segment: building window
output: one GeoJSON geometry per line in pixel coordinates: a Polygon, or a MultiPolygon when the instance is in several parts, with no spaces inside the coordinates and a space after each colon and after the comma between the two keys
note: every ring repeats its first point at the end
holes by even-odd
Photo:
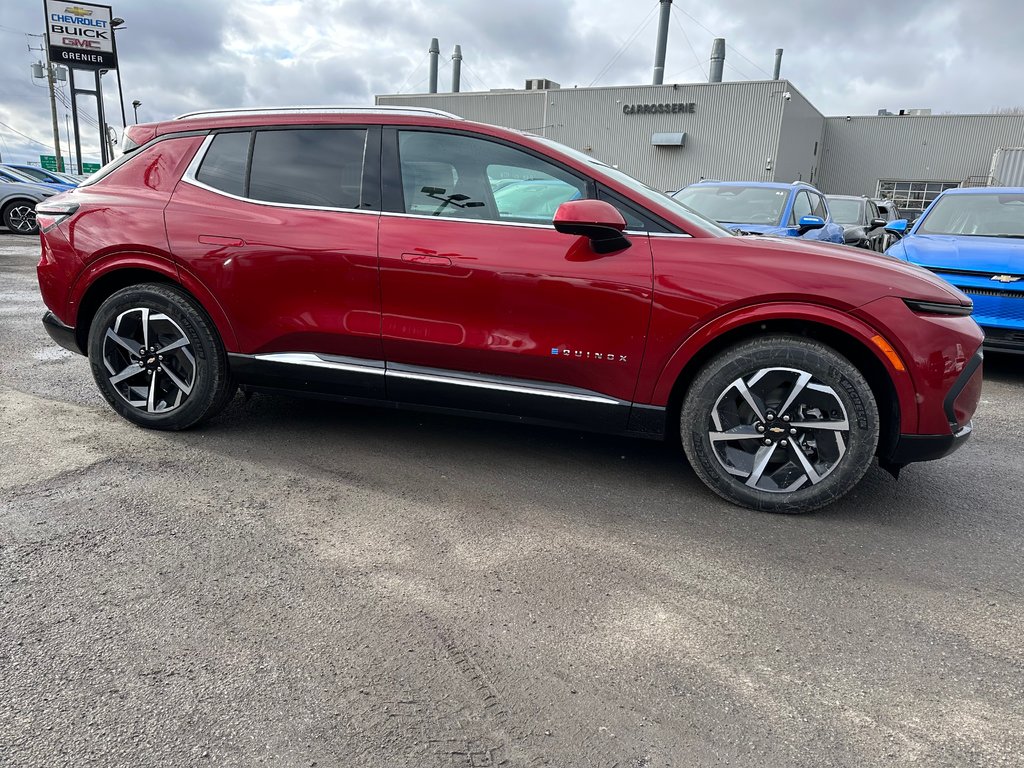
{"type": "Polygon", "coordinates": [[[882,179],[878,181],[877,192],[877,198],[892,200],[903,213],[921,213],[942,191],[958,187],[960,182],[911,181],[889,180],[882,179]]]}

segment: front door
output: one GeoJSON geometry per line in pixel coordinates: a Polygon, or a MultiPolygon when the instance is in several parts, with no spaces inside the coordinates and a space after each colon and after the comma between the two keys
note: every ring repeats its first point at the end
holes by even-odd
{"type": "Polygon", "coordinates": [[[551,223],[560,202],[595,196],[594,182],[533,153],[498,140],[450,131],[393,128],[384,132],[383,172],[385,179],[399,180],[381,218],[379,242],[383,341],[389,397],[406,401],[589,424],[598,417],[603,428],[624,427],[640,367],[651,308],[652,258],[647,236],[631,234],[632,248],[606,255],[596,254],[584,238],[557,233],[551,223]]]}

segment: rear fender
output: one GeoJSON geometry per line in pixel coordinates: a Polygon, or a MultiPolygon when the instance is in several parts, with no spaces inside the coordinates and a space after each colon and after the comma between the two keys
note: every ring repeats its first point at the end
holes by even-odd
{"type": "Polygon", "coordinates": [[[72,286],[68,308],[68,316],[77,318],[84,297],[96,282],[119,271],[130,270],[140,270],[152,273],[167,281],[178,284],[195,298],[211,318],[218,331],[227,351],[237,351],[237,339],[225,313],[213,295],[193,275],[183,270],[168,256],[159,256],[154,254],[118,253],[104,256],[90,263],[72,286]]]}

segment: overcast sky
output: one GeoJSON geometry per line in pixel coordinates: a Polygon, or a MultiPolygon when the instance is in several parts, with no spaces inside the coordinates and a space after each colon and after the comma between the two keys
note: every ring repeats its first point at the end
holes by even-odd
{"type": "MultiPolygon", "coordinates": [[[[656,0],[215,0],[117,0],[112,11],[127,21],[117,38],[128,121],[132,121],[131,100],[140,99],[139,122],[154,121],[204,107],[309,104],[370,105],[375,94],[427,91],[426,52],[431,36],[441,39],[440,90],[449,89],[451,47],[462,44],[464,90],[522,87],[525,78],[546,77],[567,86],[650,83],[658,15],[656,0]]],[[[675,0],[664,82],[705,82],[713,36],[727,39],[725,80],[767,79],[772,71],[775,47],[785,48],[782,73],[825,114],[875,114],[878,109],[929,107],[938,112],[987,112],[1024,103],[1020,77],[1024,67],[1024,8],[1018,0],[717,0],[675,0]]],[[[43,81],[32,81],[29,65],[40,57],[26,46],[38,47],[45,22],[41,0],[0,0],[0,153],[6,161],[38,161],[39,154],[52,154],[50,111],[43,81]]],[[[108,122],[121,131],[115,74],[104,76],[108,122]]],[[[83,142],[96,160],[96,140],[83,129],[83,142]]],[[[97,108],[85,98],[84,111],[94,119],[97,108]]],[[[58,117],[64,142],[64,108],[58,117]]]]}

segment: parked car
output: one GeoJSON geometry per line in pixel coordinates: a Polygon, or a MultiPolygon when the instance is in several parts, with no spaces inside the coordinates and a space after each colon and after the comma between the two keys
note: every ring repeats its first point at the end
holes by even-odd
{"type": "Polygon", "coordinates": [[[8,163],[0,165],[0,169],[14,172],[36,183],[42,184],[53,187],[60,191],[64,191],[78,186],[77,182],[74,183],[54,173],[41,168],[25,165],[8,163]]]}
{"type": "Polygon", "coordinates": [[[841,195],[828,195],[827,199],[830,211],[835,221],[843,227],[845,244],[879,252],[885,251],[885,237],[892,237],[883,230],[888,221],[882,217],[875,203],[864,197],[841,195]]]}
{"type": "Polygon", "coordinates": [[[35,209],[35,205],[58,193],[53,188],[38,184],[16,181],[8,181],[0,173],[0,223],[14,234],[31,235],[38,233],[35,209]]]}
{"type": "Polygon", "coordinates": [[[546,139],[423,109],[380,107],[367,110],[322,109],[207,112],[129,129],[128,152],[76,188],[38,206],[43,248],[37,274],[47,311],[44,326],[57,343],[88,356],[97,385],[112,408],[134,424],[156,429],[185,429],[211,417],[228,403],[237,386],[290,390],[360,402],[372,401],[657,438],[677,432],[694,471],[713,491],[738,504],[779,513],[811,510],[840,498],[860,480],[875,457],[888,469],[942,456],[964,443],[981,392],[981,336],[966,296],[933,275],[890,258],[797,239],[742,237],[596,159],[546,139]],[[549,198],[503,210],[494,199],[510,177],[543,181],[575,196],[551,211],[549,198]]]}
{"type": "Polygon", "coordinates": [[[772,182],[726,182],[709,180],[695,183],[674,193],[674,198],[691,209],[741,234],[769,235],[781,237],[796,237],[827,242],[843,243],[843,228],[833,220],[823,194],[810,185],[799,182],[788,184],[772,182]]]}
{"type": "Polygon", "coordinates": [[[986,334],[985,345],[992,350],[1024,353],[1024,188],[988,188],[953,188],[943,192],[932,202],[909,231],[905,219],[892,222],[888,228],[893,235],[906,235],[887,250],[888,254],[927,268],[947,280],[969,296],[975,304],[974,316],[986,334]]]}
{"type": "Polygon", "coordinates": [[[906,218],[901,212],[894,202],[890,200],[875,198],[873,201],[878,209],[880,216],[888,222],[897,220],[902,218],[906,218]]]}

